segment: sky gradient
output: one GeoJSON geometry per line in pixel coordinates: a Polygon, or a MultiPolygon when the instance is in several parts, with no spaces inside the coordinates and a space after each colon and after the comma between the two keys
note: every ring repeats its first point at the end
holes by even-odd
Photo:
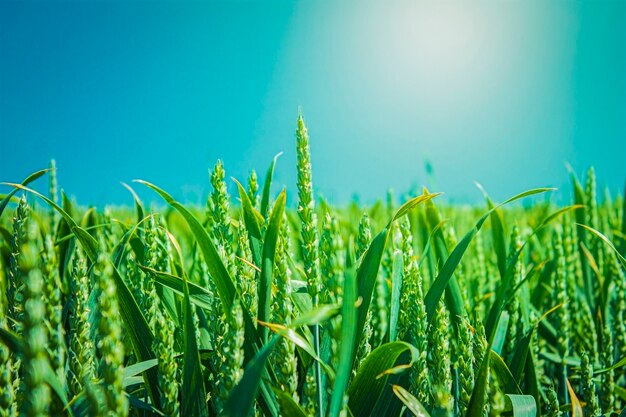
{"type": "MultiPolygon", "coordinates": [[[[295,191],[295,130],[298,107],[302,108],[311,138],[314,187],[316,192],[340,204],[357,194],[365,202],[383,196],[389,187],[400,194],[419,184],[444,192],[449,201],[476,202],[482,198],[473,181],[479,181],[498,201],[533,186],[568,187],[567,161],[579,174],[594,164],[600,185],[621,192],[626,174],[626,2],[511,1],[445,2],[162,2],[144,1],[26,2],[1,1],[0,10],[0,181],[18,181],[56,158],[60,187],[83,204],[131,204],[130,194],[119,184],[139,178],[153,182],[185,201],[203,204],[210,187],[207,171],[221,157],[229,175],[244,181],[252,167],[262,176],[273,156],[280,151],[276,183],[295,191]],[[426,162],[432,166],[433,178],[427,178],[426,162]]],[[[146,199],[153,194],[136,187],[146,199]]]]}

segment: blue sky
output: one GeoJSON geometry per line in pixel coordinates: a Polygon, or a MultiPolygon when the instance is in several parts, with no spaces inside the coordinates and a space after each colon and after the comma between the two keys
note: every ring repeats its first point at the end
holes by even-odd
{"type": "Polygon", "coordinates": [[[623,189],[626,173],[626,2],[495,2],[326,2],[158,2],[146,1],[24,2],[2,1],[0,13],[0,181],[17,181],[56,158],[60,186],[84,204],[131,203],[128,193],[119,183],[141,177],[190,202],[203,202],[210,188],[207,170],[221,157],[229,175],[243,180],[254,167],[262,175],[274,154],[284,151],[278,165],[277,182],[293,192],[295,183],[295,119],[301,105],[311,136],[315,191],[341,204],[357,193],[365,202],[383,196],[390,186],[398,193],[427,183],[453,201],[479,201],[481,195],[472,182],[479,181],[497,200],[538,185],[567,188],[566,160],[579,172],[594,164],[601,184],[615,191],[623,189]],[[433,166],[434,178],[429,180],[424,169],[427,161],[433,166]]]}

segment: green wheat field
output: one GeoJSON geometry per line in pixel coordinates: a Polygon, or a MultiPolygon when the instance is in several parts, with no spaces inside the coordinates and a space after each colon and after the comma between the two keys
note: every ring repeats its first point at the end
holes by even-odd
{"type": "Polygon", "coordinates": [[[296,127],[297,173],[297,207],[286,207],[286,193],[271,185],[278,158],[259,176],[253,171],[234,196],[227,192],[233,183],[219,160],[210,172],[211,191],[206,207],[185,206],[156,185],[140,180],[129,184],[135,206],[100,209],[84,208],[58,192],[54,162],[49,169],[36,172],[19,184],[4,183],[0,213],[0,416],[355,416],[623,416],[626,403],[626,213],[624,196],[597,193],[593,168],[581,179],[572,174],[572,203],[567,206],[551,204],[546,196],[554,189],[511,190],[511,198],[499,204],[485,195],[485,204],[466,206],[442,204],[439,190],[429,190],[401,201],[389,194],[371,206],[334,205],[315,197],[308,132],[300,115],[296,127]],[[162,203],[160,211],[147,209],[134,191],[152,192],[162,203]],[[50,183],[47,195],[32,190],[29,184],[38,179],[50,183]]]}

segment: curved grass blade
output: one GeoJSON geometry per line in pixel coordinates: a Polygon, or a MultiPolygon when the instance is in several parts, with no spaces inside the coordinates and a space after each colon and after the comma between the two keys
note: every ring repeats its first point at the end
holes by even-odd
{"type": "Polygon", "coordinates": [[[593,374],[595,376],[608,372],[612,370],[615,370],[622,367],[626,365],[626,357],[624,357],[619,360],[613,365],[607,368],[599,369],[600,370],[595,370],[593,374]]]}
{"type": "MultiPolygon", "coordinates": [[[[432,201],[425,204],[424,221],[431,230],[430,237],[433,250],[423,259],[428,259],[427,265],[432,276],[437,276],[437,268],[449,259],[449,253],[442,227],[446,220],[441,220],[438,210],[432,201]]],[[[453,320],[466,316],[463,299],[455,274],[451,273],[446,283],[442,278],[437,285],[441,286],[441,291],[446,291],[446,304],[451,313],[453,320]]],[[[435,294],[433,292],[429,297],[434,298],[435,294]]],[[[453,265],[449,264],[448,269],[453,265]]]]}
{"type": "Polygon", "coordinates": [[[492,346],[492,350],[499,354],[502,350],[507,335],[507,331],[509,323],[510,317],[507,311],[503,311],[498,322],[495,332],[494,339],[492,346]]]}
{"type": "Polygon", "coordinates": [[[73,234],[77,237],[90,261],[95,262],[97,255],[97,247],[98,245],[94,238],[86,231],[78,225],[74,219],[57,204],[55,203],[47,197],[36,191],[19,184],[7,183],[2,184],[13,186],[17,189],[20,189],[26,191],[40,198],[45,202],[56,210],[68,224],[73,234]]]}
{"type": "Polygon", "coordinates": [[[505,394],[505,411],[512,411],[514,417],[535,417],[537,414],[537,407],[535,399],[529,395],[525,395],[505,394]]]}
{"type": "MultiPolygon", "coordinates": [[[[500,209],[492,210],[490,218],[492,229],[492,236],[494,249],[496,253],[497,264],[501,279],[505,275],[506,266],[507,249],[506,238],[507,235],[504,226],[504,221],[502,213],[500,209]]],[[[495,208],[493,202],[481,184],[475,183],[486,199],[489,211],[495,208]]]]}
{"type": "Polygon", "coordinates": [[[149,215],[144,218],[140,219],[135,225],[124,234],[119,242],[112,250],[113,256],[113,262],[117,268],[119,267],[126,253],[126,244],[130,243],[134,253],[136,256],[139,263],[144,263],[144,246],[140,239],[137,238],[141,225],[146,221],[150,219],[153,215],[149,215]]]}
{"type": "Polygon", "coordinates": [[[356,349],[356,333],[357,311],[356,303],[357,299],[356,278],[354,268],[351,265],[344,275],[343,298],[340,347],[339,348],[339,360],[328,413],[329,417],[338,417],[344,405],[346,388],[347,389],[352,370],[354,350],[356,349]]]}
{"type": "MultiPolygon", "coordinates": [[[[582,250],[579,244],[587,244],[586,230],[582,227],[578,225],[576,232],[578,239],[578,248],[583,276],[584,294],[591,311],[596,311],[595,300],[593,292],[593,283],[589,266],[582,250]]],[[[587,200],[585,192],[578,179],[574,171],[570,169],[572,185],[574,192],[574,200],[577,205],[585,205],[587,200]]],[[[583,211],[578,211],[575,216],[577,225],[583,224],[586,220],[586,213],[583,211]]]]}
{"type": "Polygon", "coordinates": [[[342,306],[339,304],[319,304],[317,307],[309,309],[298,316],[290,322],[289,327],[294,328],[302,326],[309,326],[321,323],[337,315],[341,310],[342,306]]]}
{"type": "Polygon", "coordinates": [[[499,380],[505,392],[513,394],[517,394],[521,395],[522,392],[519,386],[515,380],[511,372],[500,355],[499,355],[491,349],[490,353],[491,357],[490,360],[491,364],[491,368],[494,372],[495,375],[499,380]]]}
{"type": "Polygon", "coordinates": [[[233,417],[246,416],[250,415],[253,405],[258,393],[263,372],[267,361],[281,335],[275,335],[266,343],[248,363],[245,369],[243,376],[239,382],[233,389],[224,407],[223,414],[224,417],[233,417]]]}
{"type": "MultiPolygon", "coordinates": [[[[358,295],[361,301],[361,305],[359,306],[356,330],[357,337],[356,344],[358,347],[365,323],[368,311],[371,303],[373,291],[376,284],[376,279],[382,259],[388,235],[389,228],[386,228],[377,235],[373,240],[363,256],[361,263],[357,271],[357,285],[358,295]]],[[[353,360],[356,355],[356,350],[353,354],[353,360]]]]}
{"type": "MultiPolygon", "coordinates": [[[[71,250],[71,242],[59,242],[59,238],[69,233],[70,231],[69,226],[65,220],[61,219],[58,223],[55,238],[56,244],[58,248],[59,266],[59,277],[66,277],[65,272],[69,266],[72,251],[71,250]]],[[[72,204],[64,192],[61,192],[62,207],[71,217],[72,215],[73,208],[72,204]]]]}
{"type": "Polygon", "coordinates": [[[145,216],[145,211],[139,197],[132,187],[131,187],[127,184],[123,182],[120,184],[127,189],[131,194],[133,198],[135,205],[136,212],[137,218],[137,222],[140,222],[145,216]]]}
{"type": "Polygon", "coordinates": [[[168,417],[159,410],[160,409],[155,408],[154,405],[146,403],[146,402],[139,399],[133,395],[126,393],[131,407],[141,410],[148,411],[153,415],[161,417],[168,417]]]}
{"type": "Polygon", "coordinates": [[[530,330],[526,332],[517,344],[512,359],[510,363],[510,367],[511,373],[515,381],[519,382],[521,379],[524,368],[525,368],[527,359],[529,354],[530,346],[534,332],[538,326],[533,326],[530,330]]]}
{"type": "Polygon", "coordinates": [[[248,237],[253,259],[254,265],[261,265],[261,260],[263,243],[263,239],[261,230],[261,226],[264,221],[263,217],[253,206],[245,189],[237,180],[233,178],[238,188],[243,212],[244,222],[248,233],[248,237]]]}
{"type": "Polygon", "coordinates": [[[626,268],[626,259],[617,249],[611,241],[603,234],[597,230],[589,226],[582,224],[577,224],[577,226],[581,227],[594,235],[606,244],[616,255],[623,268],[626,268]]]}
{"type": "Polygon", "coordinates": [[[334,378],[335,374],[331,367],[321,359],[307,338],[299,334],[291,324],[287,326],[280,324],[260,322],[260,324],[288,339],[297,347],[308,354],[311,358],[315,360],[326,373],[330,377],[334,378]]]}
{"type": "Polygon", "coordinates": [[[444,193],[429,193],[425,192],[425,193],[419,196],[413,198],[404,203],[396,212],[392,218],[391,223],[397,220],[408,213],[411,210],[419,205],[428,201],[444,193]]]}
{"type": "Polygon", "coordinates": [[[284,416],[297,417],[309,417],[301,407],[297,404],[293,398],[284,392],[276,388],[272,388],[275,394],[278,402],[280,406],[280,409],[284,416]]]}
{"type": "MultiPolygon", "coordinates": [[[[400,409],[402,405],[391,389],[390,382],[391,377],[399,374],[409,369],[417,355],[415,348],[408,343],[397,341],[379,346],[368,355],[358,371],[348,390],[349,400],[349,408],[355,417],[360,417],[377,415],[375,410],[380,407],[388,407],[400,409]]],[[[397,415],[397,413],[392,413],[388,415],[397,415]]]]}
{"type": "MultiPolygon", "coordinates": [[[[152,276],[155,282],[165,287],[170,289],[179,295],[184,296],[184,282],[182,278],[174,275],[138,264],[139,268],[152,276]]],[[[212,309],[212,301],[213,295],[207,290],[191,282],[186,282],[190,297],[190,302],[199,307],[208,310],[212,309]]]]}
{"type": "Polygon", "coordinates": [[[624,188],[622,213],[621,226],[621,233],[622,239],[620,247],[620,252],[622,253],[626,253],[626,237],[626,223],[626,182],[624,188]]]}
{"type": "MultiPolygon", "coordinates": [[[[263,251],[261,263],[261,271],[258,283],[258,321],[270,321],[270,310],[272,299],[272,286],[274,266],[274,262],[276,251],[276,245],[285,207],[286,195],[284,189],[280,194],[274,205],[270,218],[269,224],[265,233],[265,238],[263,244],[263,251]]],[[[268,328],[261,328],[261,338],[263,343],[267,342],[268,332],[268,328]]]]}
{"type": "Polygon", "coordinates": [[[16,354],[21,355],[23,354],[25,347],[23,338],[19,335],[10,330],[6,329],[0,328],[0,342],[4,344],[10,351],[16,354]]]}
{"type": "Polygon", "coordinates": [[[151,368],[155,367],[158,363],[158,359],[152,359],[145,361],[139,362],[124,368],[124,379],[133,377],[151,368]]]}
{"type": "Polygon", "coordinates": [[[572,417],[583,417],[584,415],[581,404],[579,400],[568,379],[566,379],[567,389],[569,393],[571,400],[571,405],[572,409],[571,414],[572,417]]]}
{"type": "Polygon", "coordinates": [[[184,292],[183,305],[184,352],[183,361],[183,379],[181,387],[182,398],[181,405],[181,414],[184,415],[203,417],[208,417],[208,410],[206,400],[206,394],[204,386],[196,337],[196,332],[190,300],[189,290],[186,278],[183,272],[183,288],[184,292]]]}
{"type": "Polygon", "coordinates": [[[411,413],[416,417],[430,417],[430,415],[421,403],[411,394],[406,389],[401,386],[397,385],[393,385],[393,390],[394,394],[398,397],[411,413]]]}
{"type": "Polygon", "coordinates": [[[48,385],[51,389],[53,393],[57,396],[63,405],[65,410],[70,417],[74,416],[73,415],[72,410],[68,407],[69,403],[67,397],[64,384],[62,384],[58,377],[56,373],[52,368],[48,362],[45,366],[44,376],[44,380],[48,385]]]}
{"type": "MultiPolygon", "coordinates": [[[[50,169],[44,169],[31,174],[18,185],[25,186],[34,181],[42,176],[46,173],[50,171],[50,169]]],[[[19,187],[14,187],[17,188],[13,190],[6,195],[4,197],[0,202],[0,218],[3,212],[13,196],[17,193],[19,187]]],[[[15,186],[10,183],[2,183],[2,184],[11,186],[15,186]]]]}
{"type": "Polygon", "coordinates": [[[393,265],[392,282],[389,319],[389,341],[395,341],[397,332],[397,325],[399,316],[401,292],[403,275],[403,259],[401,251],[396,251],[393,257],[393,265]]]}
{"type": "Polygon", "coordinates": [[[272,183],[275,166],[278,159],[282,154],[281,152],[275,155],[267,171],[263,187],[262,194],[261,203],[260,207],[262,216],[266,219],[269,208],[269,204],[271,189],[271,183],[272,183]]]}

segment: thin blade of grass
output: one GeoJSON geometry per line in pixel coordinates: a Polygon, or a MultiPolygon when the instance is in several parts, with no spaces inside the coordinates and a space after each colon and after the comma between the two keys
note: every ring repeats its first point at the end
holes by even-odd
{"type": "Polygon", "coordinates": [[[183,319],[184,347],[182,384],[181,387],[182,398],[181,405],[181,414],[191,416],[208,417],[208,410],[206,400],[206,393],[203,380],[197,343],[195,326],[193,316],[188,285],[186,278],[183,272],[183,289],[184,293],[183,304],[183,319]]]}
{"type": "Polygon", "coordinates": [[[505,411],[511,411],[514,417],[535,417],[537,414],[537,407],[535,399],[531,396],[527,395],[505,394],[505,411]]]}
{"type": "Polygon", "coordinates": [[[262,216],[266,219],[269,208],[271,188],[275,166],[278,159],[282,154],[281,152],[275,155],[267,171],[263,187],[262,194],[261,203],[260,207],[262,216]]]}
{"type": "Polygon", "coordinates": [[[264,369],[270,355],[275,347],[277,342],[281,336],[276,334],[267,342],[247,364],[243,375],[241,379],[233,389],[226,402],[222,415],[225,417],[231,417],[248,416],[251,412],[260,387],[264,369]]]}
{"type": "Polygon", "coordinates": [[[580,227],[588,231],[594,235],[606,244],[616,255],[623,268],[626,268],[626,258],[621,254],[610,240],[603,234],[597,230],[589,226],[582,224],[576,224],[580,227]]]}
{"type": "Polygon", "coordinates": [[[303,409],[296,402],[293,398],[286,393],[276,388],[272,388],[276,396],[282,412],[284,416],[297,417],[309,417],[303,409]]]}
{"type": "MultiPolygon", "coordinates": [[[[506,232],[504,226],[504,222],[501,210],[498,209],[491,212],[490,221],[491,219],[493,245],[496,253],[497,264],[501,279],[505,275],[507,251],[506,238],[506,232]]],[[[486,199],[489,211],[495,208],[493,202],[481,184],[475,183],[486,199]]]]}
{"type": "Polygon", "coordinates": [[[389,341],[391,342],[395,341],[397,333],[397,326],[399,315],[403,273],[403,257],[401,251],[396,251],[393,258],[393,263],[392,284],[390,305],[389,326],[389,341]]]}
{"type": "Polygon", "coordinates": [[[249,243],[252,254],[254,265],[261,265],[261,259],[263,247],[263,239],[261,229],[261,225],[264,220],[263,216],[254,208],[245,189],[234,177],[233,180],[237,185],[241,201],[244,221],[248,235],[249,243]]]}
{"type": "MultiPolygon", "coordinates": [[[[18,185],[25,186],[34,181],[42,176],[46,173],[50,171],[50,169],[44,169],[35,172],[31,174],[18,185]]],[[[0,217],[2,216],[3,212],[13,196],[17,193],[19,187],[15,187],[15,189],[10,192],[6,195],[4,197],[0,202],[0,217]]],[[[1,183],[5,185],[13,186],[13,184],[9,183],[1,183]]]]}
{"type": "Polygon", "coordinates": [[[132,196],[134,201],[137,219],[137,222],[140,222],[145,216],[145,211],[141,202],[138,195],[137,194],[131,186],[123,182],[120,184],[130,192],[132,196]]]}
{"type": "Polygon", "coordinates": [[[330,402],[329,413],[329,417],[338,417],[343,406],[345,394],[351,376],[354,351],[356,348],[356,333],[357,311],[356,305],[357,297],[356,280],[354,268],[350,267],[347,271],[344,277],[344,288],[342,312],[341,334],[339,355],[339,359],[335,381],[333,385],[333,390],[330,402]]]}
{"type": "Polygon", "coordinates": [[[567,389],[569,393],[571,400],[571,409],[572,407],[571,416],[574,417],[583,417],[584,415],[583,410],[581,404],[579,400],[568,379],[566,379],[567,389]]]}
{"type": "Polygon", "coordinates": [[[401,386],[397,385],[393,385],[393,390],[394,394],[398,397],[411,413],[416,417],[430,417],[430,415],[422,404],[407,390],[401,386]]]}
{"type": "Polygon", "coordinates": [[[504,390],[504,392],[517,394],[521,395],[522,391],[517,383],[514,378],[511,372],[500,355],[495,352],[496,351],[490,350],[491,359],[490,357],[491,368],[494,372],[494,374],[500,382],[504,390]]]}
{"type": "Polygon", "coordinates": [[[412,365],[418,353],[413,346],[405,342],[397,341],[382,345],[371,352],[362,364],[348,390],[349,402],[349,408],[355,417],[362,417],[374,415],[373,411],[383,403],[386,408],[393,404],[399,410],[402,404],[394,394],[392,388],[389,383],[391,376],[407,371],[412,365]]]}
{"type": "MultiPolygon", "coordinates": [[[[276,251],[276,245],[285,207],[286,195],[284,189],[280,194],[274,205],[264,239],[260,278],[258,282],[258,321],[269,321],[272,299],[272,286],[274,266],[274,262],[276,251]]],[[[267,343],[268,332],[268,328],[261,328],[261,338],[263,343],[267,343]]]]}

